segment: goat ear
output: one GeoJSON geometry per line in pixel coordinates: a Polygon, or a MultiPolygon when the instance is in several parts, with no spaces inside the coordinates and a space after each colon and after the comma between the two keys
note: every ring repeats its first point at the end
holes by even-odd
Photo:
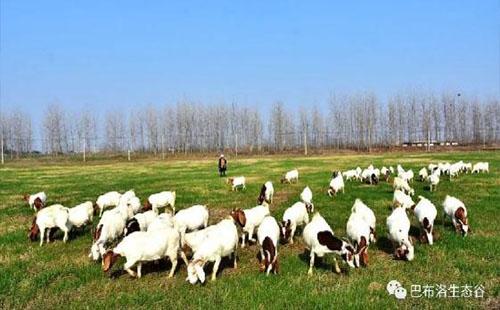
{"type": "Polygon", "coordinates": [[[246,224],[246,217],[244,212],[240,209],[238,215],[238,220],[240,223],[243,228],[246,224]]]}
{"type": "Polygon", "coordinates": [[[203,269],[199,264],[195,264],[194,266],[197,276],[201,283],[204,283],[205,281],[205,274],[203,269]]]}

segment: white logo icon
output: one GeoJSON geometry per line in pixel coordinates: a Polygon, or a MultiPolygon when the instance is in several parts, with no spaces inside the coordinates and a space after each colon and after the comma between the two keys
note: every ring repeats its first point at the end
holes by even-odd
{"type": "Polygon", "coordinates": [[[389,294],[389,295],[393,295],[398,299],[405,299],[407,294],[407,292],[405,288],[401,285],[401,283],[396,280],[392,280],[387,284],[386,289],[389,294]]]}

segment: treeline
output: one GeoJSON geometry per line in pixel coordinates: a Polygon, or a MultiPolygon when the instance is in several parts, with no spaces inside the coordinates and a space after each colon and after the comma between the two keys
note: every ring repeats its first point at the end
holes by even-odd
{"type": "Polygon", "coordinates": [[[17,155],[38,151],[48,154],[114,152],[126,151],[159,153],[164,152],[188,152],[233,150],[242,152],[283,151],[307,147],[311,149],[320,148],[357,149],[362,150],[377,147],[398,146],[407,142],[456,142],[460,144],[492,144],[500,142],[500,103],[498,99],[481,100],[448,93],[439,94],[414,92],[396,95],[383,102],[373,93],[359,93],[352,95],[332,95],[326,106],[308,105],[294,110],[280,101],[267,108],[260,108],[233,103],[208,105],[186,101],[160,107],[151,105],[124,110],[112,110],[103,115],[90,111],[68,112],[61,105],[51,104],[46,107],[42,118],[35,127],[28,112],[19,110],[5,111],[0,115],[2,137],[6,153],[17,155]]]}

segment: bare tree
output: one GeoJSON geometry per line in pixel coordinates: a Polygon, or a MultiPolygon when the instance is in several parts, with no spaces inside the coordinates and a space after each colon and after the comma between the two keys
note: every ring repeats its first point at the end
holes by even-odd
{"type": "Polygon", "coordinates": [[[53,154],[57,155],[67,151],[67,137],[65,133],[65,123],[64,125],[65,116],[64,112],[61,106],[57,104],[50,104],[46,109],[45,114],[42,125],[43,139],[43,148],[46,153],[53,154]]]}

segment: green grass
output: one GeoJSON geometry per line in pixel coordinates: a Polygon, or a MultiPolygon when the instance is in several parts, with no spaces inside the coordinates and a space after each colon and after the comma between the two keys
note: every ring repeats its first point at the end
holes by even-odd
{"type": "MultiPolygon", "coordinates": [[[[119,162],[102,161],[83,164],[74,162],[54,163],[27,161],[10,163],[0,171],[0,308],[52,308],[62,306],[77,308],[113,307],[170,308],[311,308],[354,307],[361,308],[432,307],[461,308],[498,306],[500,289],[500,246],[498,209],[500,205],[500,151],[486,152],[425,153],[421,154],[394,153],[371,155],[348,155],[317,157],[266,156],[262,158],[230,159],[229,175],[246,175],[248,184],[245,192],[231,192],[224,179],[218,178],[214,160],[191,160],[119,162]],[[102,272],[100,264],[91,262],[87,256],[91,243],[90,228],[82,233],[72,234],[68,243],[63,245],[59,234],[55,242],[39,247],[37,242],[29,242],[26,234],[34,214],[21,199],[23,193],[45,190],[50,202],[71,206],[86,200],[95,200],[99,194],[112,190],[124,191],[133,188],[142,200],[150,194],[163,190],[177,190],[177,208],[182,208],[199,203],[207,204],[211,212],[211,223],[217,222],[235,207],[249,208],[255,205],[261,184],[270,179],[275,183],[275,202],[270,210],[279,219],[285,209],[295,202],[304,186],[309,185],[313,189],[315,207],[329,222],[337,235],[345,236],[345,225],[355,198],[360,198],[376,212],[379,243],[370,246],[370,266],[348,271],[344,265],[341,276],[331,271],[332,258],[328,257],[316,265],[313,276],[307,276],[308,260],[300,235],[294,245],[279,246],[281,274],[267,277],[258,272],[257,245],[239,251],[240,266],[235,271],[229,266],[222,268],[217,281],[195,286],[185,283],[186,269],[182,263],[173,279],[167,279],[168,263],[152,264],[143,268],[143,279],[133,279],[119,272],[123,262],[119,261],[114,270],[118,276],[110,277],[102,272]],[[457,196],[467,205],[473,234],[465,238],[456,235],[449,224],[443,227],[439,216],[436,227],[438,238],[433,246],[417,244],[414,262],[393,261],[383,237],[386,233],[385,220],[391,211],[392,191],[390,185],[383,182],[377,186],[364,185],[357,182],[347,182],[345,193],[329,199],[326,190],[332,170],[365,167],[371,163],[377,166],[400,164],[415,171],[431,162],[461,160],[469,161],[490,161],[490,174],[463,175],[451,182],[443,178],[436,192],[429,193],[421,182],[415,182],[416,195],[423,195],[431,199],[440,210],[445,194],[457,196]],[[385,292],[387,281],[397,279],[409,290],[411,284],[483,284],[487,293],[484,299],[465,298],[425,299],[408,298],[400,302],[385,292]],[[282,173],[296,166],[301,172],[299,184],[283,185],[278,182],[282,173]]],[[[415,218],[411,216],[413,226],[418,227],[415,218]]]]}

